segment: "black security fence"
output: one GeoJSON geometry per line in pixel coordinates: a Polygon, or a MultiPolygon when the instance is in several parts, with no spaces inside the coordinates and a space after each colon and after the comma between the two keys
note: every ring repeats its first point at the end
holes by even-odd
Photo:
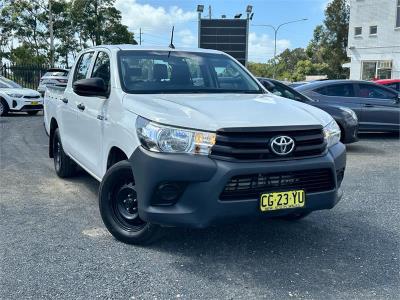
{"type": "Polygon", "coordinates": [[[49,68],[49,66],[43,65],[20,65],[9,63],[11,64],[7,64],[0,65],[0,75],[9,79],[17,83],[26,88],[37,89],[38,85],[39,85],[40,79],[46,72],[49,68]]]}

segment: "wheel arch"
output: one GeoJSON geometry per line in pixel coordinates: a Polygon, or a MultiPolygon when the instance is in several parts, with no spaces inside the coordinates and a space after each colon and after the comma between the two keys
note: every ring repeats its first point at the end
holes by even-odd
{"type": "Polygon", "coordinates": [[[128,155],[126,154],[124,150],[117,146],[112,146],[108,152],[106,164],[106,170],[107,170],[113,165],[121,161],[126,160],[128,159],[128,155]]]}
{"type": "Polygon", "coordinates": [[[50,122],[49,142],[49,157],[52,158],[54,157],[52,142],[53,143],[54,134],[57,128],[58,128],[58,124],[56,119],[54,118],[52,118],[50,122]]]}

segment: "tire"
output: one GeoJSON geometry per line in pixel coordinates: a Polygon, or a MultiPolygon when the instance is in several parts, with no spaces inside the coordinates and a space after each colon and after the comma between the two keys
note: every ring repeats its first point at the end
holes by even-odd
{"type": "Polygon", "coordinates": [[[345,132],[342,126],[338,123],[339,129],[340,127],[341,135],[341,136],[340,140],[343,144],[346,138],[345,135],[345,132]]]}
{"type": "Polygon", "coordinates": [[[312,212],[300,212],[298,213],[294,213],[290,214],[280,217],[279,218],[283,220],[290,221],[295,221],[300,220],[308,216],[312,212]]]}
{"type": "Polygon", "coordinates": [[[102,219],[106,227],[115,238],[120,241],[127,244],[143,245],[148,244],[155,240],[158,236],[161,228],[157,225],[146,222],[140,219],[138,211],[137,198],[134,179],[131,166],[129,162],[125,160],[117,163],[110,167],[104,176],[99,189],[99,206],[102,219]]]}
{"type": "Polygon", "coordinates": [[[9,108],[7,102],[2,98],[0,98],[0,117],[2,116],[6,116],[8,114],[9,110],[9,108]]]}
{"type": "Polygon", "coordinates": [[[56,173],[60,178],[66,178],[70,177],[74,175],[76,171],[76,164],[72,159],[67,156],[63,149],[60,136],[59,129],[57,128],[54,133],[53,142],[52,142],[54,161],[54,165],[56,173]]]}
{"type": "Polygon", "coordinates": [[[39,111],[28,111],[27,114],[31,116],[37,115],[39,111]]]}

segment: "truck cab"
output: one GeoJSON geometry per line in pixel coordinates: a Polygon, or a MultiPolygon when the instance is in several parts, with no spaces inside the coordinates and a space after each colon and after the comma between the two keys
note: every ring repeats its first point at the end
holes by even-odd
{"type": "Polygon", "coordinates": [[[271,94],[238,62],[227,54],[215,50],[193,49],[149,48],[130,45],[95,46],[83,51],[72,68],[66,88],[48,87],[45,96],[45,126],[49,136],[49,156],[53,158],[56,172],[62,178],[74,175],[78,165],[100,182],[99,205],[102,218],[109,231],[118,239],[126,243],[139,244],[148,243],[158,235],[162,226],[179,226],[201,228],[214,224],[248,219],[280,217],[288,219],[303,218],[314,210],[329,209],[335,206],[342,196],[341,186],[346,162],[345,147],[340,141],[340,129],[331,116],[317,108],[271,94]]]}

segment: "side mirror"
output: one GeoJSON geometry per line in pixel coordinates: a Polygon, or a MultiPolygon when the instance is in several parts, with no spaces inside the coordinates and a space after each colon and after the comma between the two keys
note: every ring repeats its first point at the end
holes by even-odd
{"type": "Polygon", "coordinates": [[[102,78],[99,78],[95,77],[97,78],[82,79],[77,81],[73,83],[73,91],[77,94],[81,96],[95,96],[108,97],[109,93],[108,86],[107,86],[102,78]]]}
{"type": "Polygon", "coordinates": [[[262,85],[269,91],[271,92],[275,87],[275,85],[271,82],[267,80],[261,80],[262,85]]]}

